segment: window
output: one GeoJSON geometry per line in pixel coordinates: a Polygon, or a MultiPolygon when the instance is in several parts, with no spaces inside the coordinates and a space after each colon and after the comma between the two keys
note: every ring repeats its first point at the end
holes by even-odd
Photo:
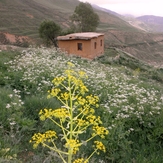
{"type": "Polygon", "coordinates": [[[96,49],[97,44],[98,43],[94,42],[94,49],[96,49]]]}
{"type": "Polygon", "coordinates": [[[102,40],[100,40],[100,44],[102,47],[102,40]]]}
{"type": "Polygon", "coordinates": [[[77,44],[78,48],[77,46],[78,50],[82,51],[82,43],[79,43],[77,44]]]}

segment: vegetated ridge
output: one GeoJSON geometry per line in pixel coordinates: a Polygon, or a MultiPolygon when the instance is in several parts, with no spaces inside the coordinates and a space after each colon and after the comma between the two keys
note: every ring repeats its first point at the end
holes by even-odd
{"type": "MultiPolygon", "coordinates": [[[[38,33],[38,28],[41,22],[46,19],[51,20],[61,25],[62,28],[66,30],[69,26],[70,21],[69,20],[69,16],[73,14],[75,8],[80,2],[77,0],[45,0],[47,1],[42,0],[36,1],[38,0],[0,0],[0,30],[1,34],[6,33],[12,34],[18,36],[25,36],[34,41],[39,42],[40,40],[38,33]]],[[[105,34],[105,47],[107,48],[114,47],[122,50],[145,62],[153,65],[158,67],[163,64],[163,56],[162,52],[163,38],[163,34],[157,33],[150,33],[144,30],[137,28],[128,22],[124,20],[121,16],[109,10],[106,10],[95,7],[94,10],[99,15],[100,19],[100,23],[97,29],[97,31],[105,34]]],[[[1,40],[4,37],[0,37],[0,43],[6,43],[1,40]]]]}
{"type": "Polygon", "coordinates": [[[146,15],[138,17],[136,19],[141,21],[142,22],[143,22],[148,25],[150,31],[153,32],[163,32],[163,17],[151,15],[146,15]]]}

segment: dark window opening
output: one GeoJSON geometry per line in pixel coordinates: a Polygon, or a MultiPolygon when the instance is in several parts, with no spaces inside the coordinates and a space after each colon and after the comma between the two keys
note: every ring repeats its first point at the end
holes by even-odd
{"type": "Polygon", "coordinates": [[[102,47],[102,40],[100,40],[100,44],[102,47]]]}
{"type": "Polygon", "coordinates": [[[94,48],[96,49],[97,44],[98,43],[94,42],[94,48]]]}
{"type": "Polygon", "coordinates": [[[82,52],[82,43],[78,43],[77,46],[78,46],[78,50],[81,50],[82,52]]]}

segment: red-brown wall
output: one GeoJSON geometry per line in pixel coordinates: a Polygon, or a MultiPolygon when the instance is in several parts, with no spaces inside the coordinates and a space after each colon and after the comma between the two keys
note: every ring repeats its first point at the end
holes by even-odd
{"type": "Polygon", "coordinates": [[[92,58],[94,58],[102,55],[103,53],[104,55],[104,36],[99,36],[99,37],[91,39],[91,54],[92,58]],[[95,41],[96,43],[96,49],[95,46],[95,41]],[[102,45],[101,43],[102,40],[102,45]]]}
{"type": "Polygon", "coordinates": [[[75,55],[85,58],[92,59],[103,54],[104,52],[104,36],[101,36],[87,40],[82,39],[68,40],[58,40],[58,45],[60,49],[61,47],[61,50],[69,52],[67,53],[70,54],[75,55]],[[82,43],[82,50],[78,50],[78,43],[82,43]],[[95,41],[96,43],[96,49],[95,46],[95,41]],[[101,43],[101,39],[102,41],[102,46],[101,43]]]}

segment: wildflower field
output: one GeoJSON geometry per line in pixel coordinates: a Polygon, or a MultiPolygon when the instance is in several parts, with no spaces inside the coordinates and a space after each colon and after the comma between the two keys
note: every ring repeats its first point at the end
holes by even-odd
{"type": "MultiPolygon", "coordinates": [[[[99,59],[91,61],[77,57],[67,55],[63,53],[58,49],[38,48],[30,48],[20,52],[13,52],[1,51],[0,54],[0,144],[0,162],[5,163],[47,163],[64,162],[65,158],[60,156],[61,153],[67,154],[65,150],[72,146],[75,151],[72,158],[68,158],[74,163],[84,163],[88,162],[93,163],[163,163],[163,94],[162,83],[157,81],[149,80],[143,76],[143,79],[139,77],[139,70],[132,70],[126,66],[114,64],[106,64],[99,59]],[[86,92],[86,100],[89,101],[89,106],[93,104],[99,107],[90,108],[83,98],[78,96],[72,96],[72,99],[77,97],[80,101],[76,102],[74,106],[82,105],[79,113],[75,112],[71,106],[71,113],[76,114],[77,130],[74,137],[79,137],[80,144],[77,140],[72,140],[65,145],[66,135],[71,135],[72,131],[69,134],[68,129],[71,123],[67,123],[67,126],[59,125],[59,118],[54,122],[51,118],[52,113],[60,118],[60,124],[64,123],[68,118],[69,113],[65,111],[67,107],[63,108],[66,104],[61,99],[67,100],[67,94],[60,94],[62,98],[57,98],[56,90],[53,89],[54,85],[62,80],[61,76],[67,69],[67,63],[72,63],[74,72],[83,72],[88,77],[82,78],[82,87],[80,81],[80,87],[82,90],[82,94],[86,92]],[[41,142],[42,138],[48,135],[49,143],[53,143],[51,136],[61,138],[54,143],[58,147],[57,150],[53,150],[41,142]],[[83,110],[87,105],[88,111],[85,115],[83,110]],[[48,98],[50,93],[54,98],[48,98]],[[61,127],[59,130],[54,123],[61,127]],[[96,134],[98,140],[94,140],[96,134]],[[89,128],[93,124],[93,129],[89,128]],[[85,130],[87,126],[89,130],[85,130]],[[35,141],[39,137],[39,141],[35,141]],[[93,99],[97,102],[92,102],[93,99]],[[51,110],[46,109],[44,108],[50,108],[51,110]],[[90,95],[88,95],[87,88],[90,95]],[[34,145],[30,142],[34,142],[34,145]],[[58,151],[63,151],[60,153],[58,151]]],[[[79,86],[74,89],[76,90],[79,86]]]]}

